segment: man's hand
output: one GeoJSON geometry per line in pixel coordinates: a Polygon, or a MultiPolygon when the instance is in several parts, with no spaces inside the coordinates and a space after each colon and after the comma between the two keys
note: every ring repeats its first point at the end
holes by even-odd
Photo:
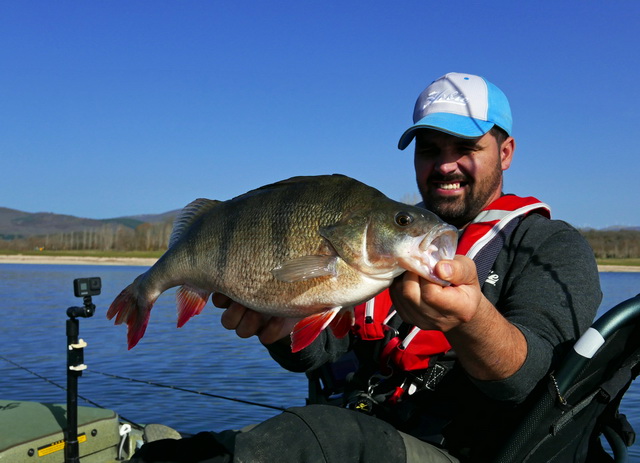
{"type": "Polygon", "coordinates": [[[265,315],[250,309],[232,300],[219,292],[212,295],[212,302],[216,307],[226,309],[221,316],[221,323],[227,330],[235,330],[238,336],[242,338],[246,338],[256,335],[263,344],[267,345],[283,339],[290,343],[288,336],[299,319],[290,319],[265,315]]]}
{"type": "Polygon", "coordinates": [[[395,309],[404,321],[417,326],[422,329],[431,329],[443,331],[466,371],[472,376],[481,380],[502,380],[514,374],[523,364],[527,354],[527,342],[521,331],[502,316],[499,312],[482,293],[477,277],[475,263],[467,257],[457,255],[454,259],[439,262],[435,269],[436,276],[451,283],[451,286],[442,286],[428,281],[410,272],[406,272],[391,285],[391,294],[395,309]]]}
{"type": "Polygon", "coordinates": [[[476,315],[480,307],[483,296],[478,282],[475,264],[472,260],[464,256],[456,256],[454,260],[440,261],[435,268],[435,273],[440,279],[450,282],[450,286],[442,286],[430,282],[411,272],[406,272],[394,282],[391,288],[395,308],[403,320],[422,329],[432,329],[447,332],[461,324],[470,322],[476,315]]]}

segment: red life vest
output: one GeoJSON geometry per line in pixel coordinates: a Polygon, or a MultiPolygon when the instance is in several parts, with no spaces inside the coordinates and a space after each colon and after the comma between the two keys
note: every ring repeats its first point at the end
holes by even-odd
{"type": "MultiPolygon", "coordinates": [[[[458,242],[457,253],[475,259],[499,234],[511,222],[534,212],[550,217],[550,210],[548,206],[533,197],[522,198],[514,195],[505,195],[496,200],[486,208],[463,230],[458,242]]],[[[392,337],[384,347],[380,356],[381,368],[383,372],[420,370],[428,368],[437,355],[447,352],[451,347],[443,333],[436,330],[422,330],[414,326],[409,333],[402,338],[398,336],[392,337]]],[[[392,302],[387,289],[374,298],[354,308],[355,323],[352,329],[357,336],[365,340],[382,340],[389,329],[387,323],[396,314],[392,309],[392,302]]]]}

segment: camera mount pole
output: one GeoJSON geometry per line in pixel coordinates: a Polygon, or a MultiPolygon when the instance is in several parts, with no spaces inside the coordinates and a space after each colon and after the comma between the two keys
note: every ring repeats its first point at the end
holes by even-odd
{"type": "Polygon", "coordinates": [[[80,463],[79,451],[77,411],[78,393],[78,378],[87,367],[84,363],[84,348],[87,344],[83,340],[78,338],[79,334],[79,322],[78,317],[91,317],[95,311],[95,306],[92,302],[91,296],[83,296],[84,307],[71,307],[67,309],[67,314],[69,318],[66,323],[67,347],[67,422],[65,452],[65,463],[80,463]]]}

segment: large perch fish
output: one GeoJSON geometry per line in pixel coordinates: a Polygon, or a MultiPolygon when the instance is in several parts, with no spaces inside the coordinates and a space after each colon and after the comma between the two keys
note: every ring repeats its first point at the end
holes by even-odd
{"type": "Polygon", "coordinates": [[[187,206],[176,220],[167,252],[149,270],[138,277],[112,303],[107,313],[109,319],[115,318],[115,324],[128,323],[128,349],[135,346],[144,334],[153,304],[164,290],[177,286],[178,327],[203,310],[212,292],[221,292],[237,302],[263,313],[281,317],[304,318],[294,328],[292,334],[292,351],[297,351],[309,345],[328,324],[337,336],[347,335],[353,321],[351,307],[369,299],[390,285],[393,279],[407,269],[431,281],[446,284],[434,276],[433,267],[441,258],[452,259],[455,253],[457,234],[455,229],[427,210],[393,201],[372,187],[342,175],[293,178],[259,188],[225,202],[197,199],[187,206]]]}

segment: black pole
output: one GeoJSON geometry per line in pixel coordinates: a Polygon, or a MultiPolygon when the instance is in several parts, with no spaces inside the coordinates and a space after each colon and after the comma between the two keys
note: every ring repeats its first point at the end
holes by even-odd
{"type": "Polygon", "coordinates": [[[77,419],[78,377],[82,375],[81,365],[83,365],[83,348],[73,348],[78,345],[79,323],[76,318],[72,317],[66,322],[67,332],[67,422],[65,452],[65,463],[79,463],[79,457],[78,427],[77,419]]]}
{"type": "Polygon", "coordinates": [[[67,347],[67,428],[65,432],[65,463],[80,463],[80,457],[78,435],[78,380],[86,366],[84,363],[84,348],[87,344],[79,338],[79,320],[75,317],[91,317],[95,310],[95,305],[92,303],[91,296],[84,296],[84,307],[71,307],[67,309],[67,314],[69,318],[66,323],[67,347]]]}

